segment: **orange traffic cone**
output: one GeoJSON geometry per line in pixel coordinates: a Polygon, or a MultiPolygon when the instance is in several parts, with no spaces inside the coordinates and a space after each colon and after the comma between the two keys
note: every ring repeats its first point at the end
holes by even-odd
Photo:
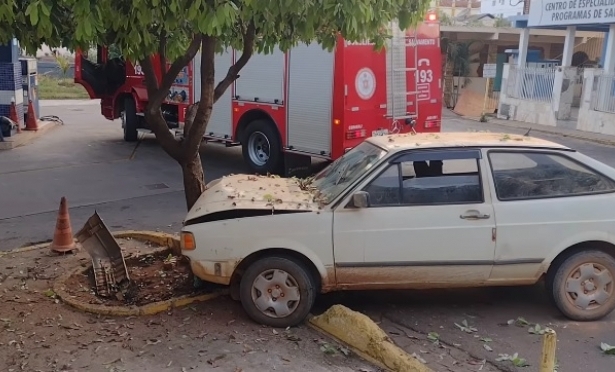
{"type": "Polygon", "coordinates": [[[36,114],[34,110],[33,105],[31,100],[29,100],[28,107],[28,111],[26,123],[25,130],[30,131],[37,131],[38,129],[36,114]]]}
{"type": "Polygon", "coordinates": [[[66,198],[62,197],[53,239],[50,249],[55,252],[62,253],[74,250],[77,248],[73,237],[69,214],[67,205],[66,198]]]}
{"type": "Polygon", "coordinates": [[[21,127],[20,122],[18,118],[16,107],[14,100],[14,99],[11,102],[9,114],[9,119],[16,123],[17,133],[21,133],[21,127]]]}

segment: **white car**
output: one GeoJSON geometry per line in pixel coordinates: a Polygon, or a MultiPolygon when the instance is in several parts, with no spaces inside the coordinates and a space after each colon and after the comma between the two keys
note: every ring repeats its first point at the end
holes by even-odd
{"type": "Polygon", "coordinates": [[[185,219],[181,234],[183,254],[189,257],[194,274],[203,280],[230,286],[233,297],[240,300],[249,316],[257,322],[276,327],[293,326],[305,319],[312,307],[317,294],[337,290],[437,288],[532,285],[544,277],[550,296],[561,312],[573,320],[598,320],[615,309],[615,169],[562,145],[534,138],[507,134],[461,132],[373,137],[354,148],[309,180],[234,174],[211,182],[185,219]]]}

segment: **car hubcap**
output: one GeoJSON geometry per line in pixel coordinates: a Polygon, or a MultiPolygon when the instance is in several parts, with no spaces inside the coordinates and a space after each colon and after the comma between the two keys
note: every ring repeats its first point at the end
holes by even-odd
{"type": "Polygon", "coordinates": [[[606,303],[613,295],[613,277],[610,271],[600,264],[592,263],[585,263],[576,267],[571,273],[566,281],[566,290],[568,298],[575,306],[585,310],[592,310],[606,303]]]}
{"type": "Polygon", "coordinates": [[[270,156],[270,144],[268,139],[262,132],[258,131],[251,134],[248,141],[248,151],[250,159],[254,164],[258,166],[262,166],[266,164],[270,156]]]}
{"type": "Polygon", "coordinates": [[[262,313],[273,318],[283,318],[292,314],[296,309],[300,301],[300,293],[298,285],[294,277],[282,270],[276,269],[271,269],[262,273],[254,280],[251,293],[253,302],[262,313]]]}

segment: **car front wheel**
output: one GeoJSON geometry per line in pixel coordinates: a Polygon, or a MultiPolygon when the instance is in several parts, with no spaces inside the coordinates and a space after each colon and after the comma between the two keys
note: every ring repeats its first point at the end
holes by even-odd
{"type": "Polygon", "coordinates": [[[250,318],[258,323],[277,328],[283,328],[296,325],[304,321],[314,304],[316,293],[314,281],[307,268],[301,263],[291,259],[282,257],[266,257],[255,262],[249,266],[242,276],[240,284],[240,297],[242,305],[250,318]]]}
{"type": "Polygon", "coordinates": [[[596,250],[588,250],[574,254],[563,261],[557,268],[549,289],[551,292],[554,303],[561,312],[570,319],[580,321],[591,321],[600,319],[612,312],[615,308],[615,259],[610,255],[604,252],[596,250]]]}

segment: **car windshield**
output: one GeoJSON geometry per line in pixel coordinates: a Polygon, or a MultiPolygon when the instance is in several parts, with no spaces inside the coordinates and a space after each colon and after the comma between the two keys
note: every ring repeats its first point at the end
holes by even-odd
{"type": "Polygon", "coordinates": [[[312,185],[317,188],[322,202],[328,204],[344,191],[346,187],[359,178],[375,165],[378,161],[386,155],[386,151],[368,142],[363,142],[339,158],[316,175],[312,185]]]}

